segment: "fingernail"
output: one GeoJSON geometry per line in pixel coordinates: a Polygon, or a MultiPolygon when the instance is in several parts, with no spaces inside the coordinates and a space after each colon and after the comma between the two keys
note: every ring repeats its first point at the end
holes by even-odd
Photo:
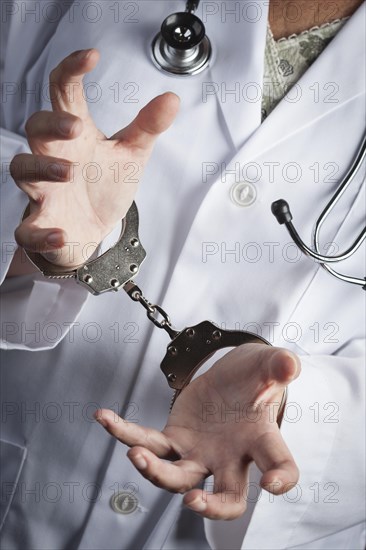
{"type": "Polygon", "coordinates": [[[46,168],[46,177],[48,175],[58,180],[64,180],[65,178],[65,168],[61,164],[51,163],[53,164],[49,164],[46,168]]]}
{"type": "Polygon", "coordinates": [[[95,420],[105,428],[107,428],[107,424],[106,420],[102,417],[95,416],[95,420]]]}
{"type": "Polygon", "coordinates": [[[264,489],[270,492],[275,493],[279,491],[283,485],[281,480],[278,478],[274,478],[269,482],[265,483],[263,486],[264,489]]]}
{"type": "Polygon", "coordinates": [[[208,503],[205,503],[201,497],[197,497],[191,502],[186,504],[187,506],[197,512],[202,512],[206,510],[207,504],[208,503]]]}
{"type": "Polygon", "coordinates": [[[83,60],[87,58],[92,50],[93,49],[85,49],[87,50],[82,50],[78,52],[77,52],[76,56],[78,60],[83,60]]]}
{"type": "Polygon", "coordinates": [[[140,470],[142,470],[146,468],[147,467],[147,463],[145,459],[142,455],[137,455],[133,457],[133,464],[140,470]]]}
{"type": "Polygon", "coordinates": [[[46,242],[51,245],[61,245],[62,243],[62,235],[58,232],[52,232],[54,233],[50,233],[47,237],[46,242]]]}
{"type": "Polygon", "coordinates": [[[72,121],[66,118],[61,118],[59,121],[59,129],[61,133],[67,136],[71,134],[74,125],[74,121],[72,121]]]}

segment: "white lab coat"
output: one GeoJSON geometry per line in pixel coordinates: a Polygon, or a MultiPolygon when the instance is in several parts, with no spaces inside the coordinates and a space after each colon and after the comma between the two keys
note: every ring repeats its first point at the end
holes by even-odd
{"type": "MultiPolygon", "coordinates": [[[[12,5],[6,21],[6,60],[3,73],[7,94],[2,105],[4,111],[2,201],[2,274],[6,274],[14,247],[13,233],[27,202],[6,172],[6,162],[26,147],[23,122],[36,110],[48,107],[46,85],[49,71],[72,50],[96,46],[102,54],[99,66],[85,78],[91,113],[96,123],[108,136],[127,124],[151,97],[170,89],[183,99],[177,122],[159,140],[147,168],[136,199],[140,214],[140,236],[148,255],[137,280],[150,300],[160,304],[170,313],[175,326],[183,328],[208,318],[223,326],[258,331],[275,345],[289,347],[302,357],[302,375],[289,389],[287,412],[281,430],[301,470],[300,484],[287,495],[276,497],[260,492],[248,526],[244,518],[231,522],[204,521],[205,534],[212,548],[274,549],[291,548],[365,548],[364,505],[363,294],[360,288],[337,281],[307,258],[298,256],[285,229],[279,226],[269,210],[273,199],[288,199],[301,235],[309,241],[314,220],[346,171],[363,135],[365,114],[365,5],[358,10],[289,94],[261,126],[261,101],[256,95],[262,81],[267,14],[267,2],[235,2],[236,16],[227,14],[228,2],[201,2],[200,12],[214,48],[213,68],[193,78],[171,78],[156,70],[148,58],[149,43],[167,14],[183,9],[182,1],[126,2],[52,2],[63,12],[41,11],[48,4],[28,1],[12,5]],[[255,184],[257,199],[249,208],[237,205],[230,198],[231,187],[244,180],[255,184]],[[41,10],[39,20],[24,12],[29,7],[41,10]],[[41,89],[41,98],[27,91],[41,89]]],[[[164,332],[151,327],[142,309],[122,292],[93,297],[72,281],[50,281],[31,275],[2,283],[2,318],[3,340],[2,373],[3,410],[1,429],[3,463],[2,548],[150,549],[206,547],[193,532],[193,514],[181,510],[181,495],[173,496],[148,484],[125,459],[125,449],[91,419],[96,407],[110,407],[134,421],[161,428],[168,412],[170,391],[158,367],[168,341],[164,332]],[[131,515],[116,514],[108,504],[114,492],[133,491],[139,499],[139,509],[131,515]],[[178,530],[184,516],[192,527],[178,530]]],[[[364,197],[361,172],[324,231],[324,243],[332,241],[344,249],[361,222],[364,197]]],[[[343,271],[362,276],[362,254],[344,263],[343,271]]],[[[202,520],[196,520],[198,532],[203,532],[202,520]]],[[[259,476],[253,467],[253,481],[259,476]]]]}

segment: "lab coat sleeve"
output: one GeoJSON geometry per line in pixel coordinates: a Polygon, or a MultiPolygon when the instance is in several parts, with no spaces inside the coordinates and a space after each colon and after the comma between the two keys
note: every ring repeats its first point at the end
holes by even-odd
{"type": "MultiPolygon", "coordinates": [[[[38,273],[25,276],[6,278],[8,270],[17,247],[14,236],[14,231],[19,224],[25,208],[28,202],[27,197],[15,184],[9,173],[9,167],[11,160],[16,154],[30,152],[25,138],[3,129],[1,135],[2,166],[1,181],[1,233],[2,237],[1,254],[1,347],[5,349],[41,350],[54,348],[67,334],[78,316],[89,295],[88,291],[76,284],[75,280],[52,280],[44,278],[42,274],[38,273]]],[[[101,244],[96,254],[104,253],[118,238],[121,227],[120,223],[111,234],[101,244]]]]}
{"type": "MultiPolygon", "coordinates": [[[[299,468],[300,477],[296,486],[284,495],[275,497],[264,491],[257,496],[254,513],[249,523],[242,518],[228,523],[205,520],[205,532],[212,549],[223,548],[229,536],[233,547],[248,550],[259,548],[270,550],[293,548],[325,550],[346,548],[363,549],[365,536],[364,527],[365,507],[364,494],[365,416],[364,412],[365,386],[364,358],[365,348],[363,339],[355,339],[341,351],[331,355],[304,355],[303,350],[299,350],[302,366],[301,376],[289,385],[287,403],[281,427],[281,433],[299,468]]],[[[256,468],[251,483],[258,483],[261,475],[256,468]]]]}
{"type": "MultiPolygon", "coordinates": [[[[365,348],[363,339],[356,339],[336,355],[320,355],[302,356],[302,373],[298,380],[290,385],[284,423],[281,429],[285,440],[289,446],[301,473],[297,488],[293,490],[290,499],[299,499],[303,506],[297,507],[298,515],[296,529],[289,529],[290,536],[286,543],[288,548],[309,540],[309,526],[317,525],[316,539],[323,539],[316,548],[328,548],[326,539],[333,533],[340,531],[345,527],[358,526],[364,521],[365,509],[363,490],[365,481],[364,474],[365,438],[360,434],[365,434],[365,417],[364,413],[365,393],[365,348]],[[317,521],[321,513],[322,525],[317,521]]],[[[357,527],[353,533],[348,533],[348,548],[364,548],[357,527]]]]}
{"type": "MultiPolygon", "coordinates": [[[[310,542],[311,526],[317,526],[315,539],[326,539],[318,544],[318,549],[334,547],[330,541],[327,546],[326,538],[337,532],[359,525],[365,518],[364,483],[365,438],[361,434],[365,434],[365,338],[364,293],[360,288],[330,279],[325,270],[319,270],[293,315],[291,321],[297,321],[303,332],[293,349],[301,357],[302,371],[298,379],[290,384],[285,416],[281,430],[301,472],[298,487],[291,495],[299,500],[296,528],[289,529],[290,537],[285,541],[286,548],[310,542]],[[318,323],[312,323],[314,307],[318,323]],[[323,327],[324,331],[314,332],[317,327],[323,327]]],[[[359,531],[357,527],[354,537],[350,532],[346,548],[364,548],[364,541],[357,539],[359,531]]],[[[344,268],[346,273],[358,273],[360,257],[355,255],[344,268]]]]}
{"type": "MultiPolygon", "coordinates": [[[[299,468],[300,478],[296,486],[283,496],[274,497],[264,492],[256,506],[254,519],[242,542],[242,549],[254,549],[254,541],[258,541],[258,526],[266,524],[266,532],[274,533],[274,538],[260,541],[260,547],[269,549],[292,548],[316,548],[320,550],[330,548],[364,548],[364,535],[362,527],[365,515],[364,489],[365,419],[364,411],[365,387],[364,356],[365,348],[363,339],[356,338],[335,355],[301,355],[302,371],[298,379],[289,385],[287,403],[281,430],[283,436],[299,468]],[[334,546],[334,538],[338,532],[338,545],[334,546]],[[283,527],[279,534],[278,526],[280,519],[283,527]]],[[[206,526],[213,548],[218,547],[210,532],[211,526],[206,526]]]]}
{"type": "Polygon", "coordinates": [[[30,153],[26,139],[7,130],[1,129],[1,150],[2,154],[1,177],[1,233],[2,237],[1,254],[1,347],[8,349],[27,349],[34,350],[49,349],[53,347],[66,335],[81,309],[87,298],[87,291],[77,286],[74,281],[48,281],[40,274],[5,279],[17,246],[14,236],[14,231],[19,224],[24,210],[28,202],[27,197],[15,184],[9,172],[10,162],[15,155],[21,153],[30,153]]]}
{"type": "Polygon", "coordinates": [[[0,189],[1,209],[1,231],[2,239],[1,262],[0,281],[3,283],[17,247],[14,236],[14,232],[20,221],[23,212],[27,204],[27,197],[15,184],[10,174],[10,162],[15,155],[22,153],[30,153],[26,139],[5,129],[1,129],[0,137],[1,151],[1,185],[0,189]]]}
{"type": "MultiPolygon", "coordinates": [[[[40,274],[10,278],[5,278],[17,247],[14,237],[14,232],[19,223],[28,201],[26,196],[15,184],[9,172],[10,161],[17,154],[30,152],[24,134],[23,125],[29,115],[41,107],[35,102],[30,106],[28,99],[35,96],[31,94],[22,99],[19,95],[20,85],[26,82],[30,90],[34,89],[44,70],[47,57],[47,47],[58,23],[51,23],[37,14],[41,7],[39,2],[28,0],[21,5],[15,2],[8,2],[4,14],[1,37],[1,76],[7,93],[1,106],[3,125],[0,135],[1,155],[1,183],[0,192],[1,224],[1,267],[0,271],[1,319],[1,347],[8,349],[48,349],[54,347],[66,334],[87,298],[87,291],[76,287],[75,281],[55,282],[46,281],[40,274]],[[28,47],[26,52],[20,52],[19,32],[28,47]],[[26,80],[32,69],[36,69],[33,76],[26,80]]],[[[62,0],[56,0],[60,7],[67,9],[67,3],[62,0]]]]}

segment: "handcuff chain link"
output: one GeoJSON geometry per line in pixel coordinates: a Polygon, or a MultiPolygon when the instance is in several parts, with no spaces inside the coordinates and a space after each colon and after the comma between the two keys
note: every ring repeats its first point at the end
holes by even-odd
{"type": "Polygon", "coordinates": [[[144,308],[146,310],[148,319],[157,327],[166,331],[169,335],[172,338],[176,336],[178,332],[172,328],[171,321],[169,316],[165,310],[160,306],[156,304],[152,304],[143,294],[140,288],[131,280],[126,286],[125,290],[132,299],[133,300],[139,302],[144,308]],[[155,316],[156,313],[160,314],[163,318],[161,321],[157,318],[155,316]]]}
{"type": "Polygon", "coordinates": [[[147,317],[159,328],[163,329],[167,325],[171,326],[171,322],[168,314],[157,304],[153,304],[149,301],[146,298],[142,293],[137,290],[133,292],[133,299],[137,301],[146,309],[147,313],[147,317]],[[160,313],[164,320],[160,321],[154,316],[156,312],[160,313]]]}
{"type": "Polygon", "coordinates": [[[148,317],[158,328],[165,329],[166,326],[171,326],[171,322],[169,317],[167,313],[158,305],[153,305],[153,311],[149,311],[147,314],[148,317]],[[163,321],[160,321],[155,317],[154,316],[155,312],[157,312],[163,317],[163,321]]]}

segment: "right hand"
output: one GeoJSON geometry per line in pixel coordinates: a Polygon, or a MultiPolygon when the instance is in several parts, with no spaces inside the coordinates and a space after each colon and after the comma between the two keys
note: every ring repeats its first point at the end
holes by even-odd
{"type": "Polygon", "coordinates": [[[75,52],[63,60],[50,74],[50,91],[52,110],[34,113],[26,123],[26,132],[32,154],[19,154],[14,157],[10,165],[11,174],[17,185],[28,195],[30,203],[30,214],[16,229],[15,236],[17,243],[25,249],[43,254],[48,260],[62,267],[73,268],[83,264],[91,256],[98,245],[126,214],[134,198],[143,169],[151,153],[155,141],[159,134],[167,129],[175,118],[179,105],[179,98],[174,93],[166,93],[155,98],[142,109],[132,123],[109,139],[97,129],[89,113],[83,93],[83,76],[95,67],[100,58],[96,49],[75,52]]]}

